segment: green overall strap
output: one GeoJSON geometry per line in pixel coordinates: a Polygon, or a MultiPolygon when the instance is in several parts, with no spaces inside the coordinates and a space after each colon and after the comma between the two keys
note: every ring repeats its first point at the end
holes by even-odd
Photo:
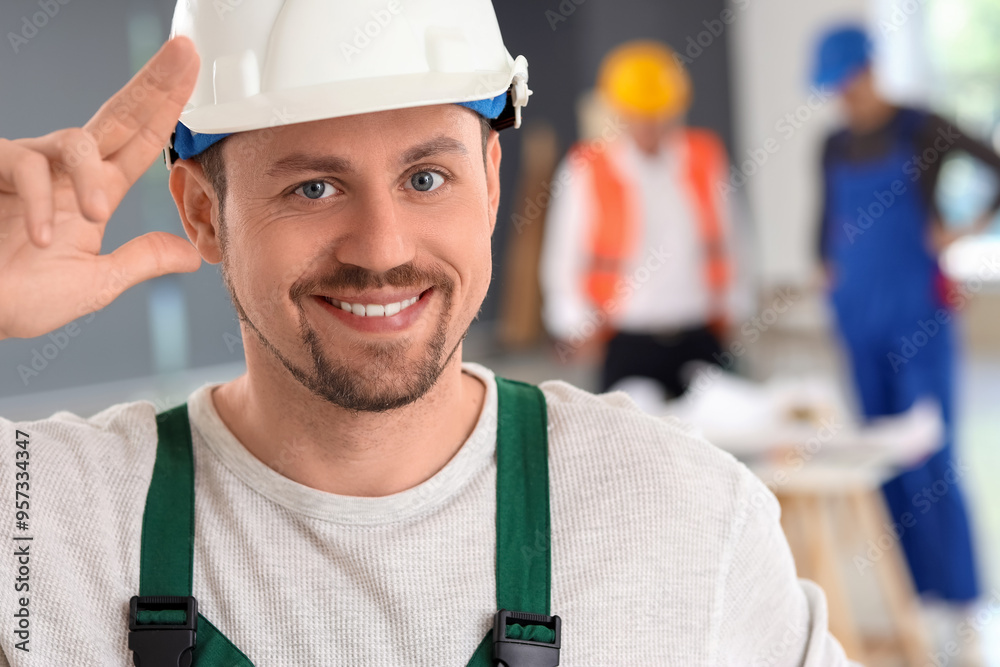
{"type": "Polygon", "coordinates": [[[143,519],[140,571],[140,596],[159,595],[189,596],[192,589],[194,524],[194,466],[190,427],[185,403],[157,416],[158,443],[151,483],[148,491],[143,519]]]}
{"type": "MultiPolygon", "coordinates": [[[[543,393],[536,386],[497,377],[498,400],[497,445],[496,573],[497,608],[549,616],[551,581],[549,489],[546,404],[543,393]]],[[[493,667],[493,630],[490,630],[473,655],[468,667],[493,667]]]]}
{"type": "MultiPolygon", "coordinates": [[[[191,596],[192,586],[194,527],[194,465],[191,432],[186,403],[157,415],[158,443],[152,478],[148,492],[143,520],[140,562],[140,596],[191,596]]],[[[193,667],[220,665],[228,667],[253,667],[253,663],[202,615],[197,615],[197,638],[193,656],[193,667]]],[[[139,612],[139,623],[155,625],[184,622],[166,612],[139,612]]]]}

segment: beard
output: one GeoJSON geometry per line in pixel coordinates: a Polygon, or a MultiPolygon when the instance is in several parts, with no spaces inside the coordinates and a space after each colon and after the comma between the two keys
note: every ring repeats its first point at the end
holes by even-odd
{"type": "MultiPolygon", "coordinates": [[[[467,334],[468,328],[445,356],[450,321],[449,308],[454,291],[454,282],[441,271],[421,271],[411,264],[401,265],[379,275],[354,265],[344,265],[331,273],[294,282],[288,295],[299,311],[298,332],[300,348],[308,351],[312,361],[304,365],[295,363],[264,335],[260,327],[248,316],[239,299],[227,270],[228,260],[223,252],[222,271],[223,279],[239,317],[255,335],[267,351],[284,366],[297,381],[314,395],[336,406],[355,412],[384,412],[411,404],[423,396],[434,386],[467,334]],[[416,360],[409,358],[413,345],[409,340],[353,342],[334,356],[327,352],[324,338],[308,321],[302,301],[322,292],[377,289],[385,286],[417,288],[431,284],[444,305],[429,338],[416,360]]],[[[275,299],[275,303],[283,303],[284,299],[275,299]]]]}

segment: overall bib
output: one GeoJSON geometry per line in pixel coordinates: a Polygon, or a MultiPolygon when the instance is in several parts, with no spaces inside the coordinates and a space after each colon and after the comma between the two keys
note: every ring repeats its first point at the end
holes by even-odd
{"type": "MultiPolygon", "coordinates": [[[[551,562],[549,549],[539,554],[533,547],[540,534],[549,543],[550,529],[547,446],[547,414],[544,396],[538,387],[497,377],[498,397],[497,447],[496,585],[497,611],[493,628],[480,643],[467,667],[490,667],[497,664],[513,667],[556,667],[559,663],[561,619],[550,615],[551,562]]],[[[129,644],[136,667],[253,667],[252,661],[201,614],[192,593],[194,529],[194,466],[191,433],[186,404],[157,415],[158,446],[143,518],[139,595],[130,599],[129,644]]]]}
{"type": "Polygon", "coordinates": [[[955,340],[950,311],[941,316],[939,311],[947,308],[940,290],[940,276],[937,261],[927,248],[926,233],[930,212],[916,184],[903,169],[917,152],[915,137],[926,116],[904,109],[899,119],[902,128],[887,156],[861,162],[833,161],[827,169],[828,209],[826,241],[833,273],[832,304],[843,340],[851,358],[856,388],[866,418],[904,413],[921,397],[932,397],[940,403],[946,431],[942,447],[921,465],[886,482],[883,489],[918,591],[954,601],[969,601],[979,594],[967,514],[952,455],[954,432],[953,383],[955,340]]]}

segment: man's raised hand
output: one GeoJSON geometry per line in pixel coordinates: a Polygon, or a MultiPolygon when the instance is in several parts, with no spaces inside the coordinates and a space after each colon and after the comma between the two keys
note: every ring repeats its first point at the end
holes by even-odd
{"type": "Polygon", "coordinates": [[[103,105],[84,127],[59,130],[43,137],[11,140],[0,138],[0,337],[36,337],[107,305],[128,288],[145,280],[171,273],[195,271],[200,266],[201,256],[187,240],[161,231],[140,235],[109,254],[100,255],[101,244],[108,219],[134,184],[164,148],[197,79],[199,61],[192,42],[183,36],[168,41],[131,81],[103,105]]]}

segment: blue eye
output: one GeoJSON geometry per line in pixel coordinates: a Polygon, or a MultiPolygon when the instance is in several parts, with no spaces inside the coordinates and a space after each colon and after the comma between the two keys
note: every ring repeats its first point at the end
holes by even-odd
{"type": "Polygon", "coordinates": [[[334,189],[330,184],[324,181],[312,181],[301,186],[295,190],[295,194],[299,195],[312,200],[324,199],[333,195],[334,189]]]}
{"type": "Polygon", "coordinates": [[[444,177],[438,173],[430,171],[421,171],[412,175],[408,184],[412,189],[422,192],[434,191],[444,183],[444,177]]]}

